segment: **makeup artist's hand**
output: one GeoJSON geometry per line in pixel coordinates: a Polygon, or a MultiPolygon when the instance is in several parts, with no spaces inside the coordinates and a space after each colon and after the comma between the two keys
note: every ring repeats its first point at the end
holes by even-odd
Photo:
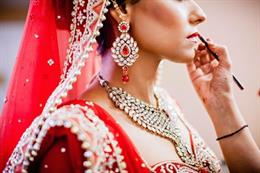
{"type": "Polygon", "coordinates": [[[207,49],[203,43],[199,45],[195,55],[194,61],[188,64],[187,65],[188,72],[193,85],[199,96],[205,105],[211,105],[218,104],[219,101],[233,100],[233,96],[231,86],[232,77],[231,70],[231,63],[228,52],[227,48],[223,46],[214,44],[209,40],[206,41],[209,43],[209,48],[219,56],[219,62],[207,51],[207,49]]]}
{"type": "MultiPolygon", "coordinates": [[[[194,87],[202,101],[214,125],[217,137],[220,137],[232,134],[246,124],[244,119],[233,96],[231,84],[232,80],[231,63],[227,48],[223,46],[214,44],[209,41],[207,41],[211,50],[218,55],[219,61],[215,60],[213,56],[208,52],[203,44],[199,45],[194,61],[186,65],[194,87]]],[[[230,172],[242,173],[247,172],[260,172],[260,151],[249,130],[245,128],[244,130],[221,140],[219,142],[221,149],[230,172]]]]}

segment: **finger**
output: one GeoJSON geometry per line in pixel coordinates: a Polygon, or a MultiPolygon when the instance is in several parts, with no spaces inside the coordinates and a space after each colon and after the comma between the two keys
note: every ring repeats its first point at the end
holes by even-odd
{"type": "Polygon", "coordinates": [[[198,50],[203,50],[207,47],[202,43],[200,43],[197,49],[198,50]]]}
{"type": "MultiPolygon", "coordinates": [[[[201,51],[196,55],[200,58],[196,58],[197,61],[200,61],[198,62],[202,65],[209,63],[210,63],[211,59],[210,58],[209,52],[206,50],[202,50],[204,51],[201,51]]],[[[199,63],[195,63],[197,64],[199,63]]]]}
{"type": "Polygon", "coordinates": [[[192,63],[194,63],[192,64],[196,67],[194,68],[199,68],[197,67],[201,66],[200,61],[200,57],[199,56],[195,57],[195,58],[192,63]]]}
{"type": "MultiPolygon", "coordinates": [[[[203,44],[206,51],[207,49],[210,61],[215,59],[215,57],[209,52],[207,46],[206,48],[205,44],[203,44]]],[[[209,46],[210,45],[214,45],[213,41],[209,38],[206,39],[206,40],[209,46]]]]}
{"type": "Polygon", "coordinates": [[[202,69],[203,73],[207,74],[212,72],[213,70],[213,68],[210,63],[209,63],[202,65],[200,68],[202,69]]]}
{"type": "Polygon", "coordinates": [[[191,63],[187,63],[187,65],[186,65],[189,73],[191,73],[196,70],[196,64],[195,66],[194,62],[189,62],[191,63]]]}
{"type": "Polygon", "coordinates": [[[210,52],[209,55],[210,61],[217,60],[210,52]]]}
{"type": "Polygon", "coordinates": [[[200,51],[199,50],[195,50],[194,62],[195,61],[196,61],[200,59],[200,51]]]}
{"type": "Polygon", "coordinates": [[[201,65],[200,61],[196,61],[194,62],[196,69],[200,67],[202,64],[201,65]]]}
{"type": "Polygon", "coordinates": [[[231,66],[232,63],[230,58],[229,55],[228,50],[226,46],[213,44],[214,45],[209,45],[210,49],[218,55],[219,59],[219,65],[222,66],[227,69],[230,70],[231,66]]]}
{"type": "Polygon", "coordinates": [[[202,50],[199,52],[200,56],[204,56],[208,54],[208,52],[205,48],[204,50],[202,50]]]}
{"type": "Polygon", "coordinates": [[[205,64],[210,62],[210,56],[208,51],[206,50],[204,50],[200,52],[200,58],[201,64],[205,64]]]}
{"type": "Polygon", "coordinates": [[[218,62],[215,58],[214,60],[212,60],[210,64],[211,64],[212,67],[215,68],[219,65],[219,60],[218,62]]]}
{"type": "Polygon", "coordinates": [[[202,69],[199,68],[197,69],[191,73],[190,72],[190,77],[192,81],[193,81],[202,76],[203,74],[203,73],[202,69]]]}

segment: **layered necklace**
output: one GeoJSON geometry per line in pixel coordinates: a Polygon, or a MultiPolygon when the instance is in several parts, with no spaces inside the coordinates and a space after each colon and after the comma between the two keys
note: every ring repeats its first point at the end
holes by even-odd
{"type": "MultiPolygon", "coordinates": [[[[171,118],[164,109],[160,107],[160,102],[158,107],[155,107],[136,98],[132,96],[121,88],[115,87],[111,87],[108,81],[104,80],[102,76],[98,75],[97,77],[99,81],[101,86],[105,89],[108,94],[108,96],[112,101],[115,105],[118,108],[125,112],[128,116],[131,119],[138,125],[142,127],[147,130],[147,131],[165,138],[169,140],[174,144],[176,152],[183,162],[192,166],[199,167],[201,166],[201,163],[198,163],[193,153],[190,148],[189,149],[183,140],[182,140],[181,136],[181,132],[176,122],[171,119],[171,118]]],[[[160,97],[155,95],[158,100],[160,101],[160,97]]]]}

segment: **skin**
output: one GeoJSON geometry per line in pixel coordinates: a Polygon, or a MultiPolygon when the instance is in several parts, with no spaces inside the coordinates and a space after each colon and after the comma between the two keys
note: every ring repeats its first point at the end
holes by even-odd
{"type": "MultiPolygon", "coordinates": [[[[173,62],[179,63],[183,63],[187,68],[188,73],[195,89],[214,125],[217,136],[222,136],[234,132],[242,126],[246,124],[241,114],[234,98],[232,88],[231,63],[227,48],[223,45],[216,44],[209,40],[211,49],[218,54],[220,61],[218,62],[210,55],[203,44],[198,45],[193,43],[185,37],[197,31],[199,24],[206,20],[206,15],[196,2],[192,0],[179,1],[175,0],[143,0],[133,5],[127,4],[124,19],[130,23],[131,29],[130,35],[137,41],[139,49],[139,58],[129,70],[130,81],[126,84],[122,84],[121,77],[122,71],[114,62],[112,58],[110,49],[108,49],[104,55],[100,73],[105,79],[109,81],[111,86],[116,86],[122,88],[137,98],[153,105],[157,105],[153,93],[153,88],[156,83],[159,63],[165,58],[173,62]]],[[[154,135],[138,127],[121,111],[114,107],[113,103],[109,100],[105,91],[99,84],[96,78],[91,83],[87,91],[83,94],[81,98],[93,101],[100,105],[114,117],[127,134],[147,164],[152,165],[164,160],[173,160],[181,162],[174,149],[171,143],[167,140],[154,135]],[[160,148],[160,150],[154,150],[154,148],[160,148]]],[[[233,136],[222,140],[219,143],[230,171],[238,173],[241,172],[260,172],[260,152],[248,128],[233,136]]],[[[114,20],[113,30],[118,37],[120,34],[116,27],[121,20],[118,11],[111,9],[110,13],[114,20]]],[[[186,141],[188,141],[187,129],[183,126],[181,130],[186,141]]]]}

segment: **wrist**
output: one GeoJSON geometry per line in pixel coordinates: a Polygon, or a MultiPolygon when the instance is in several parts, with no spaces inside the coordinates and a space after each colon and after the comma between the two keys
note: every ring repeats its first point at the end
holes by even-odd
{"type": "Polygon", "coordinates": [[[207,99],[208,100],[204,102],[204,105],[210,116],[212,118],[216,117],[219,118],[226,115],[226,114],[231,115],[238,111],[238,106],[237,108],[236,102],[233,95],[231,94],[223,94],[223,93],[207,99]]]}
{"type": "Polygon", "coordinates": [[[218,136],[222,136],[231,133],[240,128],[244,125],[246,124],[239,110],[234,98],[232,97],[231,97],[221,98],[223,99],[215,100],[206,106],[207,111],[214,125],[217,135],[218,136]]]}

